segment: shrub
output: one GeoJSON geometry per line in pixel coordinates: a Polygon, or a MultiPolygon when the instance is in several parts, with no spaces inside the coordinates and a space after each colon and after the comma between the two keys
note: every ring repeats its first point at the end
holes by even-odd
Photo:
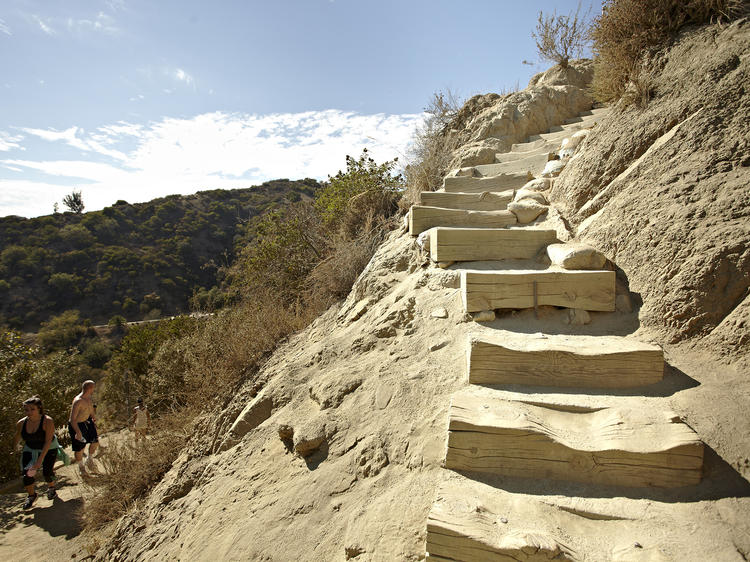
{"type": "Polygon", "coordinates": [[[592,30],[595,70],[592,88],[597,100],[604,102],[620,99],[626,91],[631,81],[636,83],[630,88],[644,89],[638,82],[643,80],[647,57],[652,52],[666,45],[680,28],[689,25],[701,25],[713,21],[730,20],[748,13],[748,3],[738,0],[605,0],[601,15],[595,19],[592,30]]]}
{"type": "Polygon", "coordinates": [[[77,310],[68,310],[57,316],[53,316],[48,322],[43,322],[41,327],[37,335],[39,344],[46,350],[54,350],[67,349],[78,344],[85,334],[86,330],[77,310]]]}
{"type": "Polygon", "coordinates": [[[553,62],[565,69],[568,65],[569,59],[582,54],[584,48],[588,43],[589,26],[587,22],[588,12],[580,16],[580,3],[575,12],[565,15],[558,15],[554,12],[549,16],[540,11],[536,28],[531,34],[535,40],[538,53],[542,59],[553,62]]]}
{"type": "MultiPolygon", "coordinates": [[[[76,394],[80,380],[79,369],[74,357],[64,352],[54,353],[45,357],[40,355],[38,348],[24,344],[20,334],[12,331],[1,331],[0,336],[0,447],[4,451],[11,451],[16,422],[23,417],[22,401],[35,394],[41,397],[46,414],[52,417],[58,432],[58,437],[63,445],[67,440],[66,422],[72,398],[76,394]]],[[[18,455],[0,455],[0,479],[7,479],[18,474],[18,455]]]]}
{"type": "Polygon", "coordinates": [[[424,109],[426,116],[424,122],[416,130],[408,151],[408,164],[405,170],[406,182],[406,194],[402,201],[402,207],[407,208],[411,205],[419,202],[419,193],[423,191],[434,191],[442,186],[443,177],[447,173],[455,143],[451,139],[448,129],[450,123],[457,115],[462,104],[454,93],[449,90],[445,93],[441,92],[434,93],[429,105],[424,109]]]}

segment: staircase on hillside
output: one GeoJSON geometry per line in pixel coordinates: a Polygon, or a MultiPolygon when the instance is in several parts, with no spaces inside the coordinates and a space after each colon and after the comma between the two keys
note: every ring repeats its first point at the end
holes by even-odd
{"type": "MultiPolygon", "coordinates": [[[[661,554],[651,546],[644,548],[635,540],[637,523],[618,524],[617,518],[581,509],[518,496],[488,484],[487,478],[508,477],[535,484],[555,481],[638,489],[694,486],[701,480],[704,448],[696,433],[665,407],[655,407],[643,412],[625,397],[606,396],[605,389],[636,388],[661,381],[664,365],[661,348],[626,337],[526,334],[496,336],[484,327],[467,340],[468,387],[452,396],[444,468],[460,472],[469,478],[447,478],[440,488],[427,522],[426,552],[430,560],[470,561],[503,560],[579,560],[594,553],[592,560],[657,560],[661,554]],[[512,385],[542,387],[553,390],[576,388],[581,394],[565,394],[565,400],[545,393],[528,400],[483,385],[512,385]]],[[[442,268],[460,262],[484,262],[482,269],[462,268],[460,280],[464,310],[478,320],[494,320],[496,309],[536,308],[547,305],[585,311],[615,311],[615,272],[604,268],[604,256],[579,251],[577,245],[558,244],[555,231],[533,225],[536,218],[546,212],[545,192],[552,180],[541,180],[562,140],[591,126],[607,109],[594,109],[545,134],[536,135],[495,158],[495,163],[459,170],[446,177],[442,191],[421,194],[420,204],[411,207],[409,230],[442,268]],[[537,259],[547,251],[551,265],[537,259]]]]}

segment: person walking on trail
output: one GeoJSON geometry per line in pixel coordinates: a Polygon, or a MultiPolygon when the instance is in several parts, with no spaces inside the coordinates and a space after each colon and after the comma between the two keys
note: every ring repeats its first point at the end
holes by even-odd
{"type": "Polygon", "coordinates": [[[150,414],[147,407],[143,405],[143,399],[138,397],[137,404],[138,404],[134,409],[133,421],[132,426],[134,429],[136,442],[145,439],[151,424],[150,414]]]}
{"type": "Polygon", "coordinates": [[[44,478],[48,485],[47,492],[47,498],[53,500],[56,496],[54,465],[58,457],[58,450],[62,450],[55,436],[54,422],[50,416],[45,415],[41,399],[37,395],[23,401],[23,408],[26,416],[17,422],[14,440],[14,450],[16,450],[21,440],[25,441],[20,461],[24,485],[28,496],[22,508],[27,509],[31,508],[38,496],[35,490],[35,474],[41,467],[44,478]]]}
{"type": "Polygon", "coordinates": [[[93,456],[98,447],[98,436],[95,423],[95,412],[92,397],[94,392],[95,384],[93,380],[87,380],[82,385],[82,391],[73,399],[69,421],[69,429],[75,460],[79,465],[79,469],[83,477],[87,475],[86,468],[95,473],[96,469],[93,460],[93,456]],[[85,468],[82,462],[84,450],[88,443],[89,447],[85,468]]]}

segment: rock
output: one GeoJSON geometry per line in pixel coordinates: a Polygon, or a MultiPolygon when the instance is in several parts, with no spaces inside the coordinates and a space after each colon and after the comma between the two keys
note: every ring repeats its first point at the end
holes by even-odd
{"type": "Polygon", "coordinates": [[[442,269],[446,269],[455,263],[456,262],[450,261],[445,261],[441,262],[438,262],[438,267],[442,269]]]}
{"type": "Polygon", "coordinates": [[[495,320],[495,314],[494,310],[486,310],[484,311],[475,312],[471,314],[471,319],[476,322],[490,322],[495,320]]]}
{"type": "Polygon", "coordinates": [[[309,387],[309,394],[312,399],[319,404],[321,409],[334,408],[339,406],[346,396],[350,394],[362,385],[362,378],[357,375],[348,374],[337,377],[316,379],[314,384],[309,387]]]}
{"type": "Polygon", "coordinates": [[[551,86],[563,86],[568,85],[580,88],[585,89],[591,81],[594,73],[593,64],[590,59],[578,59],[576,60],[571,60],[566,68],[556,65],[548,69],[533,76],[529,82],[529,86],[538,86],[542,85],[551,86]]]}
{"type": "Polygon", "coordinates": [[[547,212],[548,207],[530,199],[525,199],[525,200],[508,204],[508,210],[512,212],[516,217],[519,224],[527,224],[533,221],[541,215],[547,212]]]}
{"type": "Polygon", "coordinates": [[[479,177],[480,175],[478,171],[472,166],[468,167],[461,168],[454,170],[447,175],[453,177],[479,177]]]}
{"type": "Polygon", "coordinates": [[[277,429],[279,437],[282,441],[291,440],[294,435],[294,431],[293,427],[287,424],[280,424],[277,429]]]}
{"type": "Polygon", "coordinates": [[[427,253],[430,249],[430,229],[422,232],[417,236],[416,241],[417,246],[427,253]]]}
{"type": "Polygon", "coordinates": [[[514,202],[518,202],[525,199],[528,200],[533,200],[543,205],[547,205],[549,204],[545,196],[541,193],[536,191],[528,190],[521,188],[516,193],[514,198],[514,202]]]}
{"type": "Polygon", "coordinates": [[[541,192],[539,191],[547,191],[552,185],[553,180],[550,178],[537,178],[528,182],[521,187],[520,190],[541,192]]]}
{"type": "Polygon", "coordinates": [[[424,283],[429,290],[434,291],[445,289],[455,289],[460,287],[460,272],[453,270],[446,271],[440,270],[432,270],[425,273],[426,278],[424,283]]]}
{"type": "Polygon", "coordinates": [[[380,384],[376,390],[374,399],[375,405],[378,409],[383,409],[387,407],[391,400],[394,392],[394,388],[392,384],[380,384]]]}
{"type": "Polygon", "coordinates": [[[369,308],[369,299],[365,299],[357,303],[351,310],[346,320],[348,324],[349,323],[359,320],[367,311],[369,308]]]}
{"type": "Polygon", "coordinates": [[[326,440],[326,428],[324,423],[316,420],[306,426],[298,432],[295,432],[293,438],[293,446],[295,453],[303,457],[308,457],[315,453],[326,440]]]}
{"type": "Polygon", "coordinates": [[[226,450],[240,442],[245,435],[257,427],[271,416],[273,405],[272,399],[268,395],[260,394],[253,399],[243,410],[233,423],[226,437],[219,447],[220,452],[226,450]]]}
{"type": "Polygon", "coordinates": [[[458,155],[455,161],[461,168],[494,163],[496,153],[507,148],[499,143],[497,139],[487,138],[468,145],[461,146],[457,152],[458,155]]]}
{"type": "Polygon", "coordinates": [[[581,243],[567,243],[563,244],[552,244],[547,247],[547,252],[552,264],[570,270],[598,270],[603,268],[607,260],[603,254],[591,246],[581,243]]]}
{"type": "Polygon", "coordinates": [[[448,314],[447,310],[443,307],[441,307],[434,309],[431,313],[431,317],[436,318],[447,318],[448,314]]]}
{"type": "Polygon", "coordinates": [[[565,167],[565,162],[558,160],[554,160],[547,162],[544,169],[541,174],[542,178],[553,178],[558,176],[565,167]]]}
{"type": "Polygon", "coordinates": [[[436,351],[446,346],[449,342],[448,340],[444,340],[444,341],[439,342],[430,346],[429,349],[430,352],[436,351]]]}
{"type": "Polygon", "coordinates": [[[565,323],[571,325],[585,325],[591,323],[591,318],[589,312],[583,309],[569,309],[567,315],[565,319],[565,323]]]}

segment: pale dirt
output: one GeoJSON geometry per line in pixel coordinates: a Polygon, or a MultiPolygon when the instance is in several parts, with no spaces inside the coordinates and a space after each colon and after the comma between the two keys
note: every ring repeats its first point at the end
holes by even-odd
{"type": "MultiPolygon", "coordinates": [[[[656,105],[641,120],[629,109],[596,127],[613,134],[602,141],[593,133],[584,144],[583,156],[569,166],[555,187],[550,221],[565,240],[578,234],[617,262],[620,296],[630,284],[635,312],[591,313],[590,325],[566,325],[564,309],[542,308],[537,319],[532,311],[507,312],[483,327],[464,319],[453,273],[424,263],[407,232],[392,233],[358,281],[348,299],[281,345],[257,377],[247,383],[227,410],[197,435],[140,509],[123,518],[97,555],[101,560],[422,560],[425,555],[425,523],[440,483],[468,477],[442,469],[450,394],[466,386],[466,339],[476,330],[630,336],[663,345],[667,365],[663,382],[645,388],[581,393],[575,389],[554,393],[523,387],[503,389],[506,397],[606,404],[621,397],[634,407],[676,410],[707,445],[704,480],[699,486],[667,490],[607,488],[524,479],[496,478],[477,483],[519,498],[585,504],[595,512],[650,521],[643,531],[657,541],[668,523],[681,531],[679,540],[659,546],[679,560],[748,560],[750,553],[750,384],[747,369],[747,307],[740,298],[747,279],[747,198],[747,127],[724,130],[721,123],[747,123],[747,94],[736,90],[723,103],[735,100],[734,114],[725,116],[710,96],[718,93],[705,85],[706,116],[700,118],[701,144],[689,124],[671,140],[681,141],[669,149],[681,156],[673,180],[667,168],[649,175],[664,154],[637,171],[638,183],[611,190],[597,216],[581,231],[582,207],[647,150],[673,118],[656,114],[656,105]],[[272,399],[272,416],[224,452],[216,452],[234,419],[259,391],[272,399]],[[291,425],[296,436],[323,439],[315,454],[303,460],[279,436],[279,425],[291,425]],[[434,318],[431,312],[445,307],[448,318],[434,318]]],[[[680,45],[663,67],[679,73],[663,80],[681,80],[668,94],[676,99],[678,121],[691,116],[691,102],[679,97],[692,81],[680,71],[695,60],[732,81],[747,68],[747,27],[737,26],[680,45]],[[727,59],[727,66],[704,61],[714,55],[727,59]]],[[[84,541],[33,522],[47,520],[43,501],[28,517],[10,509],[3,521],[2,548],[13,544],[12,558],[61,559],[84,541]]],[[[76,501],[72,486],[61,491],[66,503],[76,501]]]]}

